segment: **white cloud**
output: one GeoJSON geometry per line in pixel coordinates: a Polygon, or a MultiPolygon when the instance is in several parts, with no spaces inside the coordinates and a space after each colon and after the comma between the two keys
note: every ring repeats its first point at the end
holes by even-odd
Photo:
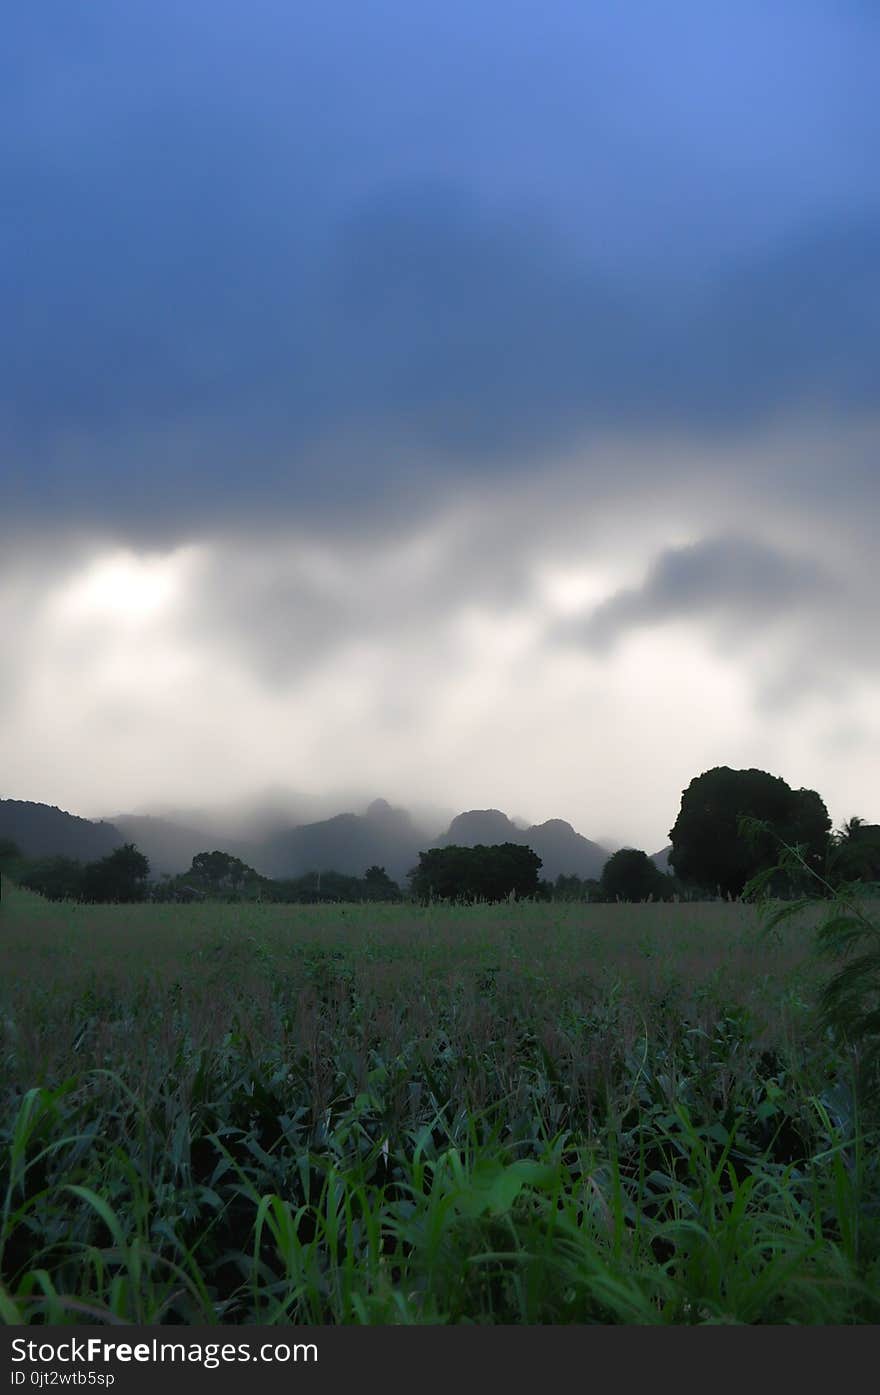
{"type": "MultiPolygon", "coordinates": [[[[154,803],[211,802],[271,784],[318,792],[346,788],[403,801],[432,800],[456,807],[496,805],[535,820],[563,816],[590,837],[600,833],[653,850],[664,843],[686,783],[711,764],[757,765],[821,791],[837,821],[855,812],[878,818],[878,645],[873,600],[880,578],[863,507],[821,481],[821,507],[810,456],[828,445],[790,433],[740,442],[733,471],[729,451],[692,443],[604,442],[531,476],[476,488],[444,505],[435,498],[411,522],[305,530],[278,517],[270,530],[208,534],[164,552],[95,541],[13,556],[0,595],[9,671],[0,741],[5,796],[44,799],[88,814],[154,803]],[[559,627],[572,627],[623,592],[636,596],[640,625],[623,629],[607,653],[559,642],[559,627]],[[732,536],[742,541],[714,571],[711,539],[732,536]],[[651,567],[687,545],[698,565],[651,567]],[[836,585],[801,588],[797,578],[828,576],[836,585]],[[800,459],[804,489],[783,487],[800,459]],[[710,576],[711,605],[699,590],[710,576]]],[[[836,439],[839,480],[862,458],[864,435],[836,439]]]]}

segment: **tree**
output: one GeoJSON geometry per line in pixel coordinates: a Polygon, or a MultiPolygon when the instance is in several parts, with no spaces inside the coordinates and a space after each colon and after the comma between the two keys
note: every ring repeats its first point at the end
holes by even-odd
{"type": "Polygon", "coordinates": [[[493,846],[480,845],[470,848],[455,846],[430,849],[419,854],[419,865],[409,874],[413,895],[424,902],[433,899],[464,901],[498,901],[512,896],[516,898],[533,897],[538,894],[541,859],[530,848],[510,842],[493,846]]]}
{"type": "Polygon", "coordinates": [[[18,875],[19,884],[53,901],[82,899],[84,871],[83,865],[74,859],[59,856],[47,858],[36,859],[27,863],[18,875]]]}
{"type": "Polygon", "coordinates": [[[831,878],[835,883],[860,881],[873,883],[880,882],[880,825],[871,825],[858,816],[852,816],[832,838],[832,845],[829,863],[831,878]]]}
{"type": "Polygon", "coordinates": [[[606,899],[606,895],[599,880],[592,878],[581,879],[577,874],[564,874],[560,873],[552,885],[550,899],[567,902],[583,902],[600,903],[606,899]]]}
{"type": "MultiPolygon", "coordinates": [[[[9,838],[0,838],[0,871],[8,875],[17,869],[22,860],[22,855],[18,844],[9,838]]],[[[2,882],[0,882],[0,889],[2,889],[2,882]]]]}
{"type": "Polygon", "coordinates": [[[149,861],[132,843],[124,845],[102,859],[86,864],[82,874],[82,898],[91,902],[135,902],[143,900],[146,895],[146,880],[149,873],[149,861]]]}
{"type": "Polygon", "coordinates": [[[214,895],[231,894],[235,897],[243,884],[259,881],[259,874],[237,857],[219,850],[201,852],[193,857],[190,872],[187,876],[195,878],[200,889],[214,895]]]}
{"type": "Polygon", "coordinates": [[[366,900],[385,901],[399,901],[401,897],[400,887],[389,876],[383,866],[374,865],[366,869],[363,879],[364,895],[366,900]]]}
{"type": "MultiPolygon", "coordinates": [[[[830,819],[823,801],[815,791],[806,789],[793,790],[784,780],[757,769],[738,770],[718,766],[694,778],[683,793],[678,817],[669,835],[673,847],[668,862],[683,881],[723,895],[739,896],[748,879],[778,863],[778,840],[802,846],[808,867],[817,872],[823,871],[829,846],[830,819]],[[743,815],[762,821],[769,825],[769,831],[751,840],[739,832],[738,821],[743,815]]],[[[779,884],[778,891],[792,889],[779,884]]]]}
{"type": "Polygon", "coordinates": [[[9,864],[18,861],[22,859],[22,853],[20,847],[14,840],[5,837],[0,839],[0,867],[5,868],[9,864]]]}
{"type": "Polygon", "coordinates": [[[660,871],[644,850],[622,848],[613,854],[604,864],[600,885],[607,899],[627,901],[668,900],[672,898],[673,890],[670,878],[660,871]]]}

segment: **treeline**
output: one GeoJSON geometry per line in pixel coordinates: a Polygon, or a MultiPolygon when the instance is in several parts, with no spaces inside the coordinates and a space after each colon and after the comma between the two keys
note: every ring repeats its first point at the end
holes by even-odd
{"type": "Polygon", "coordinates": [[[23,887],[37,892],[52,900],[71,900],[92,903],[110,902],[126,903],[144,900],[148,894],[149,863],[146,857],[132,844],[125,844],[104,857],[87,863],[65,856],[25,858],[13,840],[1,839],[0,844],[0,870],[23,887]]]}
{"type": "Polygon", "coordinates": [[[370,866],[361,878],[329,870],[310,872],[295,878],[275,879],[263,876],[236,857],[218,850],[195,855],[189,872],[173,877],[163,877],[151,890],[152,899],[162,901],[220,900],[231,901],[245,900],[284,903],[307,903],[381,901],[401,901],[404,895],[399,885],[390,878],[383,867],[370,866]]]}
{"type": "Polygon", "coordinates": [[[575,875],[561,875],[553,882],[540,878],[541,859],[530,848],[510,843],[500,845],[454,846],[433,849],[420,854],[420,862],[410,875],[411,894],[423,904],[431,900],[453,900],[467,902],[513,899],[600,903],[621,900],[671,900],[675,895],[686,896],[686,890],[676,879],[661,872],[644,850],[622,849],[606,860],[601,879],[582,879],[575,875]]]}
{"type": "Polygon", "coordinates": [[[739,897],[749,880],[777,866],[781,846],[798,849],[802,869],[773,872],[769,889],[782,898],[801,895],[805,883],[818,877],[829,894],[850,883],[880,887],[880,827],[855,816],[834,832],[824,801],[814,790],[790,788],[784,780],[762,771],[717,767],[695,778],[682,793],[680,809],[670,835],[669,874],[663,873],[643,850],[624,847],[608,858],[599,879],[559,876],[554,883],[540,879],[541,859],[530,847],[512,843],[434,848],[421,852],[404,891],[379,865],[370,866],[360,878],[328,870],[288,879],[267,879],[236,857],[219,850],[197,853],[188,872],[149,883],[149,861],[130,843],[95,861],[84,864],[66,856],[26,860],[10,840],[0,840],[0,869],[19,883],[55,900],[116,901],[255,900],[298,903],[396,901],[411,897],[418,901],[492,902],[508,898],[600,902],[739,897]]]}
{"type": "Polygon", "coordinates": [[[227,901],[264,901],[286,903],[401,901],[405,895],[382,867],[371,866],[361,878],[332,871],[312,872],[293,879],[272,879],[263,876],[235,856],[219,850],[201,852],[194,857],[189,871],[174,877],[166,876],[153,883],[149,882],[149,860],[132,844],[127,844],[102,859],[87,864],[65,856],[26,859],[13,841],[0,839],[0,871],[20,885],[54,901],[67,900],[90,903],[103,903],[227,901]]]}

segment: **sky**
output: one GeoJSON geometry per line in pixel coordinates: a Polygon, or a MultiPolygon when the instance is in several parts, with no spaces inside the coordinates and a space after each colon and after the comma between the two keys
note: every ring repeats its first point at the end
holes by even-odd
{"type": "Polygon", "coordinates": [[[559,816],[595,840],[661,849],[690,779],[714,765],[756,766],[823,795],[836,826],[854,814],[880,822],[880,548],[880,161],[880,10],[867,0],[632,0],[619,6],[582,0],[253,0],[33,2],[8,17],[0,66],[0,628],[0,796],[44,801],[88,816],[241,798],[265,787],[449,808],[496,807],[531,822],[559,816]]]}

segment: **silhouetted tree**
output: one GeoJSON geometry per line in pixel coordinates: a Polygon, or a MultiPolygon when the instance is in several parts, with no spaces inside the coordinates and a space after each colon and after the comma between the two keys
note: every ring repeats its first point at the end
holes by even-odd
{"type": "Polygon", "coordinates": [[[9,838],[0,838],[0,868],[4,869],[8,864],[18,861],[22,859],[22,853],[20,848],[16,842],[9,838]]]}
{"type": "Polygon", "coordinates": [[[143,900],[146,895],[146,880],[149,873],[149,861],[132,843],[124,845],[102,859],[87,864],[82,871],[82,899],[92,902],[134,902],[143,900]]]}
{"type": "Polygon", "coordinates": [[[193,856],[190,873],[185,874],[188,881],[194,879],[197,886],[208,894],[215,895],[231,894],[235,897],[242,886],[259,880],[259,874],[240,859],[228,853],[218,850],[204,851],[193,856]]]}
{"type": "Polygon", "coordinates": [[[830,820],[824,802],[814,790],[793,790],[784,780],[757,769],[738,770],[718,766],[694,778],[683,793],[678,817],[669,835],[673,847],[668,859],[678,878],[712,892],[739,896],[749,878],[777,863],[779,849],[777,839],[802,846],[807,864],[820,873],[824,868],[829,845],[830,820]],[[770,832],[752,839],[740,834],[737,822],[742,815],[767,822],[770,832]]]}
{"type": "Polygon", "coordinates": [[[33,860],[25,863],[18,874],[18,881],[21,886],[38,893],[50,900],[80,900],[83,896],[84,867],[79,861],[65,857],[60,856],[33,860]]]}
{"type": "Polygon", "coordinates": [[[858,816],[852,816],[832,838],[829,865],[830,878],[834,883],[859,881],[871,883],[880,882],[880,825],[871,825],[858,816]]]}
{"type": "Polygon", "coordinates": [[[600,885],[606,899],[639,902],[649,900],[670,900],[674,894],[670,879],[660,871],[644,850],[623,848],[611,855],[604,865],[600,885]]]}
{"type": "Polygon", "coordinates": [[[390,878],[384,867],[374,865],[366,869],[363,879],[364,895],[366,900],[387,901],[399,901],[401,897],[401,890],[397,883],[390,878]]]}
{"type": "Polygon", "coordinates": [[[423,901],[438,899],[462,901],[498,901],[513,896],[517,898],[532,897],[538,895],[541,860],[530,848],[508,842],[492,846],[478,845],[472,848],[454,846],[430,849],[419,854],[419,865],[409,875],[413,895],[423,901]]]}

